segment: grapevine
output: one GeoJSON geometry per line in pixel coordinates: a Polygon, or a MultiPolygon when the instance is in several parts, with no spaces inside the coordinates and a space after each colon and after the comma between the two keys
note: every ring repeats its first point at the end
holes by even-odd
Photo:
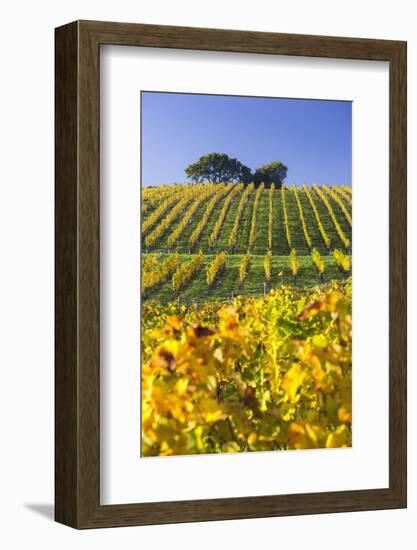
{"type": "Polygon", "coordinates": [[[146,269],[146,259],[142,267],[142,279],[141,283],[142,293],[152,289],[168,279],[172,273],[180,264],[180,258],[178,254],[171,255],[157,266],[157,270],[153,265],[149,271],[149,263],[146,269]]]}
{"type": "Polygon", "coordinates": [[[295,198],[297,205],[299,215],[305,240],[309,249],[311,250],[312,248],[312,243],[311,238],[309,234],[305,220],[304,215],[303,209],[298,195],[297,187],[294,185],[292,188],[295,198]]]}
{"type": "Polygon", "coordinates": [[[331,241],[326,232],[323,226],[316,206],[309,190],[305,184],[303,188],[314,214],[318,227],[326,247],[330,250],[331,241]]]}
{"type": "Polygon", "coordinates": [[[178,190],[178,185],[167,185],[156,188],[144,188],[142,191],[142,209],[141,207],[142,214],[146,214],[163,200],[169,196],[172,193],[178,190]]]}
{"type": "Polygon", "coordinates": [[[271,251],[272,249],[273,227],[273,200],[275,188],[275,185],[276,184],[272,183],[270,188],[269,197],[269,202],[268,223],[268,247],[271,251]]]}
{"type": "Polygon", "coordinates": [[[226,198],[224,202],[218,218],[210,235],[208,241],[210,247],[213,247],[217,240],[221,229],[223,225],[226,215],[229,209],[230,205],[232,201],[235,197],[241,190],[243,186],[242,184],[234,185],[232,190],[226,198]]]}
{"type": "Polygon", "coordinates": [[[292,249],[290,253],[289,262],[290,267],[292,274],[294,278],[296,277],[299,271],[300,266],[299,261],[297,257],[296,250],[292,249]]]}
{"type": "Polygon", "coordinates": [[[180,194],[179,192],[173,192],[167,196],[158,207],[143,221],[141,229],[143,236],[153,227],[174,204],[178,202],[180,194]]]}
{"type": "Polygon", "coordinates": [[[288,216],[287,211],[285,194],[286,190],[284,185],[282,185],[281,189],[282,201],[282,205],[284,224],[286,237],[289,248],[291,249],[291,235],[288,220],[288,216]]]}
{"type": "Polygon", "coordinates": [[[346,272],[346,273],[350,271],[351,267],[351,259],[349,255],[344,254],[341,250],[337,249],[336,248],[333,252],[333,256],[336,264],[339,268],[341,271],[346,272]]]}
{"type": "Polygon", "coordinates": [[[167,216],[165,216],[151,232],[145,238],[145,247],[151,247],[161,238],[171,225],[177,218],[181,212],[187,205],[191,200],[191,195],[186,195],[174,206],[167,216]]]}
{"type": "Polygon", "coordinates": [[[235,299],[228,305],[208,304],[199,309],[175,304],[143,306],[142,315],[146,328],[142,332],[142,456],[160,456],[234,452],[249,452],[293,449],[351,447],[352,443],[352,362],[351,287],[349,279],[345,284],[334,283],[326,289],[316,289],[312,291],[293,291],[287,287],[271,291],[264,297],[235,299]]]}
{"type": "Polygon", "coordinates": [[[206,275],[207,285],[210,286],[214,283],[216,279],[219,275],[226,265],[226,252],[220,252],[208,266],[206,275]]]}
{"type": "Polygon", "coordinates": [[[330,203],[325,195],[318,186],[314,184],[313,187],[314,190],[324,204],[331,218],[337,233],[339,237],[345,248],[349,248],[350,242],[348,238],[345,235],[335,215],[332,207],[330,203]]]}
{"type": "Polygon", "coordinates": [[[142,271],[151,271],[157,267],[158,263],[158,258],[156,254],[150,254],[142,260],[142,271]]]}
{"type": "Polygon", "coordinates": [[[264,185],[265,184],[261,183],[256,192],[255,197],[252,214],[251,225],[249,240],[249,246],[254,246],[256,238],[256,220],[259,203],[261,196],[262,193],[264,189],[264,185]]]}
{"type": "Polygon", "coordinates": [[[266,282],[268,282],[271,280],[272,266],[272,252],[269,250],[265,256],[264,259],[264,270],[266,282]]]}
{"type": "Polygon", "coordinates": [[[205,201],[209,196],[213,194],[214,190],[217,189],[217,185],[207,185],[207,190],[201,193],[199,197],[197,197],[182,219],[169,236],[167,240],[168,247],[171,247],[176,244],[176,243],[186,228],[190,223],[194,215],[199,208],[203,201],[205,201]]]}
{"type": "Polygon", "coordinates": [[[181,265],[175,272],[172,277],[172,286],[174,291],[177,292],[186,285],[202,265],[204,257],[201,251],[195,255],[187,262],[181,265]]]}
{"type": "Polygon", "coordinates": [[[239,280],[242,285],[248,274],[251,255],[249,251],[242,257],[239,268],[239,280]]]}
{"type": "Polygon", "coordinates": [[[245,189],[241,197],[238,207],[234,224],[229,238],[229,245],[233,247],[236,244],[238,232],[240,225],[241,218],[248,198],[254,187],[254,183],[250,183],[245,189]]]}
{"type": "Polygon", "coordinates": [[[311,257],[313,264],[317,270],[318,273],[320,278],[322,278],[325,268],[325,264],[318,250],[313,248],[312,252],[311,257]]]}
{"type": "Polygon", "coordinates": [[[350,226],[352,227],[352,219],[350,214],[345,205],[336,192],[335,192],[326,185],[321,186],[325,191],[334,201],[339,206],[343,213],[350,226]]]}
{"type": "Polygon", "coordinates": [[[344,188],[337,186],[332,186],[332,190],[344,199],[350,205],[352,205],[352,197],[344,188]]]}
{"type": "Polygon", "coordinates": [[[230,190],[230,186],[223,186],[212,198],[207,205],[204,213],[201,219],[195,228],[189,239],[189,244],[191,248],[195,246],[199,239],[203,230],[206,226],[214,209],[222,197],[230,190]]]}

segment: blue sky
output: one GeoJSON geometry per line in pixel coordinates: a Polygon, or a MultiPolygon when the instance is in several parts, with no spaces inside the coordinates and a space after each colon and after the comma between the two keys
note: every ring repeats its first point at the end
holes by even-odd
{"type": "Polygon", "coordinates": [[[318,183],[351,185],[352,170],[351,135],[351,102],[229,96],[141,92],[142,160],[142,186],[186,181],[184,168],[204,154],[214,152],[225,153],[238,159],[253,170],[265,163],[277,160],[288,166],[288,176],[284,183],[297,185],[318,183]]]}

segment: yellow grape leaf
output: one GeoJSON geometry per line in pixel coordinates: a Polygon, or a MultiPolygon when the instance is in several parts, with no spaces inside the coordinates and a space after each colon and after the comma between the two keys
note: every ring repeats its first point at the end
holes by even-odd
{"type": "Polygon", "coordinates": [[[342,406],[342,407],[339,408],[338,413],[338,417],[340,422],[345,423],[351,423],[352,421],[352,415],[351,411],[347,409],[348,408],[342,406]]]}
{"type": "Polygon", "coordinates": [[[341,425],[336,428],[336,430],[329,434],[326,440],[326,448],[335,448],[346,447],[351,446],[351,435],[349,429],[345,425],[341,425]]]}
{"type": "Polygon", "coordinates": [[[324,348],[328,345],[328,341],[326,337],[322,334],[318,334],[313,336],[312,341],[314,346],[320,348],[324,348]]]}
{"type": "Polygon", "coordinates": [[[222,449],[223,452],[230,453],[238,452],[240,451],[240,447],[239,446],[236,442],[232,441],[226,442],[228,443],[223,444],[222,449]]]}
{"type": "Polygon", "coordinates": [[[177,394],[181,396],[185,393],[186,393],[189,383],[189,379],[185,377],[181,377],[175,384],[175,390],[177,394]]]}
{"type": "Polygon", "coordinates": [[[297,394],[298,390],[302,384],[306,376],[306,373],[299,363],[293,363],[290,369],[286,373],[282,382],[282,387],[289,397],[291,401],[295,401],[297,394]]]}
{"type": "Polygon", "coordinates": [[[215,422],[225,416],[223,410],[220,405],[215,399],[210,398],[206,398],[201,400],[199,404],[199,408],[206,422],[215,422]]]}

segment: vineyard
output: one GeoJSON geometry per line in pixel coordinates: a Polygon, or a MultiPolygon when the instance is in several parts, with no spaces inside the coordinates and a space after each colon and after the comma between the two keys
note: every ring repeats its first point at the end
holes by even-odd
{"type": "Polygon", "coordinates": [[[351,284],[349,279],[341,283],[334,282],[326,288],[317,287],[312,292],[285,287],[270,291],[266,296],[253,298],[241,297],[226,305],[211,302],[198,307],[176,302],[144,305],[142,315],[142,456],[159,456],[208,453],[262,451],[314,448],[350,447],[352,438],[351,390],[352,365],[351,360],[351,284]]]}
{"type": "Polygon", "coordinates": [[[142,456],[155,456],[316,448],[349,447],[352,439],[351,388],[352,365],[351,284],[352,193],[349,187],[325,186],[280,187],[248,184],[176,184],[142,190],[141,336],[142,340],[142,456]]]}
{"type": "Polygon", "coordinates": [[[351,188],[346,186],[294,186],[281,188],[236,184],[177,184],[142,189],[142,298],[144,302],[180,300],[191,302],[204,302],[210,300],[229,300],[238,295],[260,295],[283,285],[305,288],[348,277],[351,271],[352,197],[351,188]]]}

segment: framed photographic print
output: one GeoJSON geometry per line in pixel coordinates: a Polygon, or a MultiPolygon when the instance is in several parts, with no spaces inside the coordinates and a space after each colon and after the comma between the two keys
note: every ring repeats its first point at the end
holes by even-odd
{"type": "Polygon", "coordinates": [[[406,507],[406,43],[393,41],[83,21],[56,28],[56,520],[75,529],[396,508],[406,507]]]}

